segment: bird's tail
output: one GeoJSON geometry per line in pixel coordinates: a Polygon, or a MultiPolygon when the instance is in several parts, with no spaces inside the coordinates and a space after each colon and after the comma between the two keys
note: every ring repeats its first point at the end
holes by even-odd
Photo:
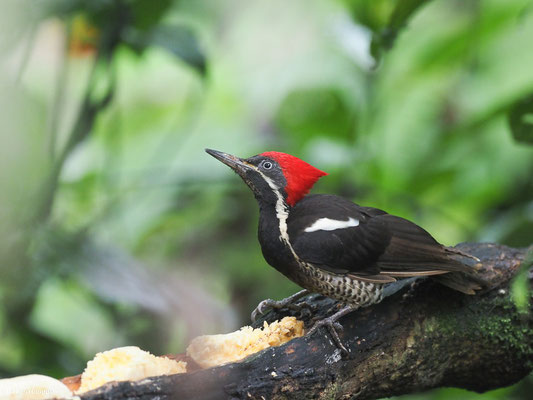
{"type": "Polygon", "coordinates": [[[460,263],[469,268],[463,272],[452,272],[440,275],[430,277],[441,284],[463,293],[472,295],[476,293],[477,290],[481,290],[487,283],[477,275],[477,271],[481,268],[481,261],[476,257],[458,250],[455,248],[446,247],[445,250],[449,257],[455,261],[460,263]]]}

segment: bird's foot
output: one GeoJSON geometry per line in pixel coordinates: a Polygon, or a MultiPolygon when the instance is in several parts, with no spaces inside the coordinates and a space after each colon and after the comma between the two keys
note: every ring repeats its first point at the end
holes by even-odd
{"type": "Polygon", "coordinates": [[[345,356],[349,353],[347,349],[342,342],[339,336],[339,331],[342,332],[343,331],[343,327],[338,321],[341,317],[355,310],[359,307],[351,305],[348,305],[329,317],[320,320],[316,322],[313,326],[307,333],[307,335],[311,335],[316,332],[319,328],[323,327],[327,328],[334,341],[336,345],[341,351],[345,356]]]}
{"type": "Polygon", "coordinates": [[[304,289],[282,300],[277,301],[270,299],[266,299],[260,302],[254,311],[252,312],[251,317],[252,322],[255,322],[257,318],[263,315],[269,311],[273,309],[279,310],[285,308],[302,313],[305,309],[308,313],[313,310],[314,306],[303,301],[295,304],[295,301],[304,296],[308,294],[308,291],[304,289]]]}

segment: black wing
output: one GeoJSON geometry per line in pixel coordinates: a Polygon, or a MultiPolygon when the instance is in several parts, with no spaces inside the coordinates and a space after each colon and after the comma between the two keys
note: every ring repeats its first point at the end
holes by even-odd
{"type": "Polygon", "coordinates": [[[426,231],[408,220],[388,214],[381,210],[369,207],[361,207],[341,197],[329,195],[310,195],[301,200],[290,212],[288,220],[288,235],[295,252],[301,259],[327,271],[339,274],[350,274],[359,279],[376,282],[392,282],[397,277],[443,274],[452,271],[470,272],[472,268],[450,257],[447,248],[441,245],[426,231]],[[332,230],[318,230],[306,233],[307,228],[320,218],[326,218],[345,222],[351,217],[360,222],[357,226],[332,230]]]}

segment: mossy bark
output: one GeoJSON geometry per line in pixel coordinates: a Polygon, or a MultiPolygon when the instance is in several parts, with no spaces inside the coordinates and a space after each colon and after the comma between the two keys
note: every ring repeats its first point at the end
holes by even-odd
{"type": "MultiPolygon", "coordinates": [[[[312,336],[295,339],[280,347],[267,349],[238,363],[172,376],[150,378],[140,382],[112,383],[80,397],[84,400],[129,398],[134,399],[154,398],[177,399],[373,399],[416,392],[444,386],[460,387],[480,392],[512,384],[520,380],[533,369],[533,315],[531,307],[521,311],[516,308],[510,294],[510,283],[525,257],[526,249],[515,249],[493,244],[462,244],[459,248],[480,258],[484,266],[479,274],[488,281],[488,288],[475,296],[467,296],[429,281],[423,281],[377,305],[350,314],[341,320],[344,329],[341,338],[351,354],[343,358],[325,329],[312,336]]],[[[325,314],[334,304],[330,299],[313,295],[308,300],[318,306],[318,314],[325,314]]],[[[291,313],[269,313],[267,320],[279,319],[291,313]]]]}

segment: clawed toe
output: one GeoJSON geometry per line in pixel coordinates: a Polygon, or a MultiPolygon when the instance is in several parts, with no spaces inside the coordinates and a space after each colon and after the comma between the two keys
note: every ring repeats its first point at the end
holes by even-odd
{"type": "Polygon", "coordinates": [[[343,332],[344,330],[343,326],[338,322],[336,322],[332,324],[333,329],[334,329],[339,332],[343,332]]]}
{"type": "Polygon", "coordinates": [[[318,321],[314,324],[312,328],[308,331],[308,335],[311,335],[317,331],[321,327],[325,327],[327,328],[337,347],[346,355],[349,353],[348,351],[341,341],[338,332],[343,332],[343,327],[337,320],[355,309],[355,306],[347,306],[331,316],[318,321]]]}
{"type": "Polygon", "coordinates": [[[311,335],[317,331],[321,327],[326,327],[334,341],[336,346],[340,349],[343,354],[345,355],[349,354],[349,352],[342,342],[339,336],[338,332],[342,332],[343,328],[341,324],[337,322],[329,320],[331,318],[327,318],[317,322],[309,331],[308,334],[311,335]]]}
{"type": "Polygon", "coordinates": [[[263,315],[267,312],[272,309],[279,309],[286,308],[297,311],[301,312],[303,308],[311,308],[311,312],[313,309],[308,303],[302,302],[295,304],[294,305],[294,301],[306,295],[308,292],[306,289],[296,293],[295,294],[280,301],[276,301],[272,299],[268,299],[261,301],[254,311],[252,312],[251,317],[252,322],[255,322],[257,318],[263,315]]]}
{"type": "Polygon", "coordinates": [[[257,318],[263,315],[268,311],[273,308],[277,308],[277,302],[272,299],[266,299],[262,301],[261,301],[252,313],[251,318],[252,322],[255,322],[257,318]]]}

